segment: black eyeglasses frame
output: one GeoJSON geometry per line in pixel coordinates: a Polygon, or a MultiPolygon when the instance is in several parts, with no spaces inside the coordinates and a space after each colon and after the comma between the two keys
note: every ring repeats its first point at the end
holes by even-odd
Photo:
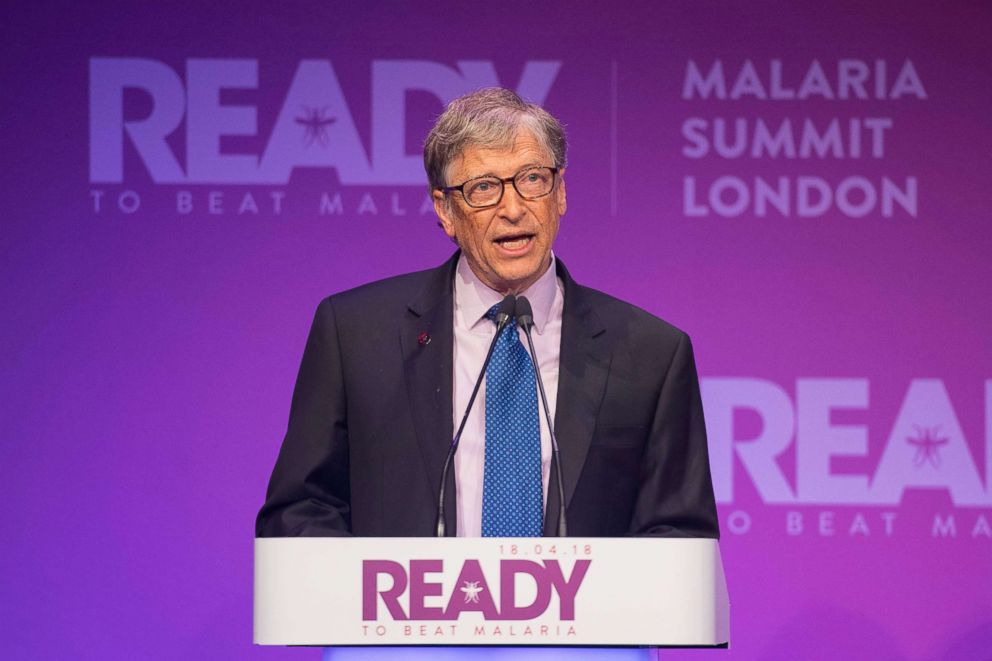
{"type": "Polygon", "coordinates": [[[467,205],[472,208],[486,208],[498,205],[506,191],[506,183],[510,183],[519,197],[525,200],[536,200],[548,196],[554,191],[557,181],[557,176],[560,168],[547,166],[529,166],[522,169],[510,177],[501,178],[490,175],[485,175],[469,179],[459,185],[444,187],[437,189],[446,195],[455,191],[459,192],[467,205]],[[548,192],[537,196],[524,196],[517,187],[516,182],[517,177],[526,172],[534,169],[546,169],[552,171],[552,183],[548,192]],[[492,179],[500,182],[501,189],[498,197],[494,202],[482,205],[473,205],[466,197],[464,191],[465,186],[480,179],[492,179]]]}

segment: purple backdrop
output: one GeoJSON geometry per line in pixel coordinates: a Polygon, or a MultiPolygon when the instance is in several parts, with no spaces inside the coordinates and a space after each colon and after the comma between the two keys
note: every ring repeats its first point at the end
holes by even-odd
{"type": "Polygon", "coordinates": [[[436,265],[453,249],[427,212],[418,147],[443,99],[496,82],[543,102],[566,123],[570,139],[569,208],[556,249],[579,280],[641,305],[692,334],[703,384],[732,607],[732,658],[989,658],[992,641],[992,398],[990,178],[992,9],[982,3],[769,3],[732,8],[695,3],[545,10],[532,4],[349,7],[320,3],[171,3],[157,7],[108,3],[30,3],[9,10],[4,41],[3,332],[3,543],[0,655],[6,658],[317,658],[314,650],[251,647],[251,528],[284,429],[293,381],[313,309],[322,296],[375,278],[436,265]]]}

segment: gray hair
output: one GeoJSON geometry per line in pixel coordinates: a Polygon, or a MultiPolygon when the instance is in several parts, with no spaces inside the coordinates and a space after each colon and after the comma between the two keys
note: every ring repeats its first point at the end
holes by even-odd
{"type": "Polygon", "coordinates": [[[525,101],[513,91],[496,87],[481,89],[451,101],[437,120],[424,143],[424,164],[431,191],[447,186],[447,172],[453,160],[467,147],[504,148],[511,145],[519,129],[525,126],[553,158],[555,167],[562,168],[566,165],[567,144],[563,128],[559,121],[541,107],[525,101]]]}

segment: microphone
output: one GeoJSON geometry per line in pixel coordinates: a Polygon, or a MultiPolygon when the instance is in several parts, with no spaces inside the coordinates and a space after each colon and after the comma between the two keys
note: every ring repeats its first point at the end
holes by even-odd
{"type": "Polygon", "coordinates": [[[558,536],[567,537],[567,525],[564,492],[558,444],[554,431],[553,423],[532,337],[532,330],[534,323],[531,305],[526,297],[521,296],[516,299],[515,314],[518,323],[523,330],[526,336],[536,379],[542,402],[546,421],[550,436],[552,449],[552,460],[555,470],[559,503],[558,522],[558,536]]]}
{"type": "Polygon", "coordinates": [[[446,537],[446,529],[444,499],[447,479],[455,453],[459,445],[460,439],[489,364],[497,341],[513,315],[516,303],[515,295],[509,294],[500,302],[496,316],[496,333],[490,345],[480,372],[470,396],[467,406],[456,433],[453,438],[444,462],[438,495],[438,502],[436,524],[436,537],[446,537]]]}

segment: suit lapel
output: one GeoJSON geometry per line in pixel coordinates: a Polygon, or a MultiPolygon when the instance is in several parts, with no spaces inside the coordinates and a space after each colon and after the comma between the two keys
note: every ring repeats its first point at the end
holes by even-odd
{"type": "MultiPolygon", "coordinates": [[[[431,272],[423,288],[409,304],[400,327],[400,341],[409,402],[419,445],[432,491],[436,493],[439,486],[444,460],[453,435],[452,411],[453,311],[453,284],[454,270],[458,256],[457,252],[448,262],[431,272]]],[[[445,499],[449,534],[453,534],[455,503],[454,480],[452,475],[448,480],[445,499]]]]}
{"type": "MultiPolygon", "coordinates": [[[[561,261],[557,259],[558,271],[564,286],[564,297],[558,389],[555,419],[555,431],[559,446],[566,504],[570,502],[583,467],[593,435],[609,372],[610,352],[604,337],[605,327],[598,318],[583,289],[573,281],[561,261]]],[[[557,481],[552,473],[549,488],[545,534],[557,534],[557,481]]]]}

